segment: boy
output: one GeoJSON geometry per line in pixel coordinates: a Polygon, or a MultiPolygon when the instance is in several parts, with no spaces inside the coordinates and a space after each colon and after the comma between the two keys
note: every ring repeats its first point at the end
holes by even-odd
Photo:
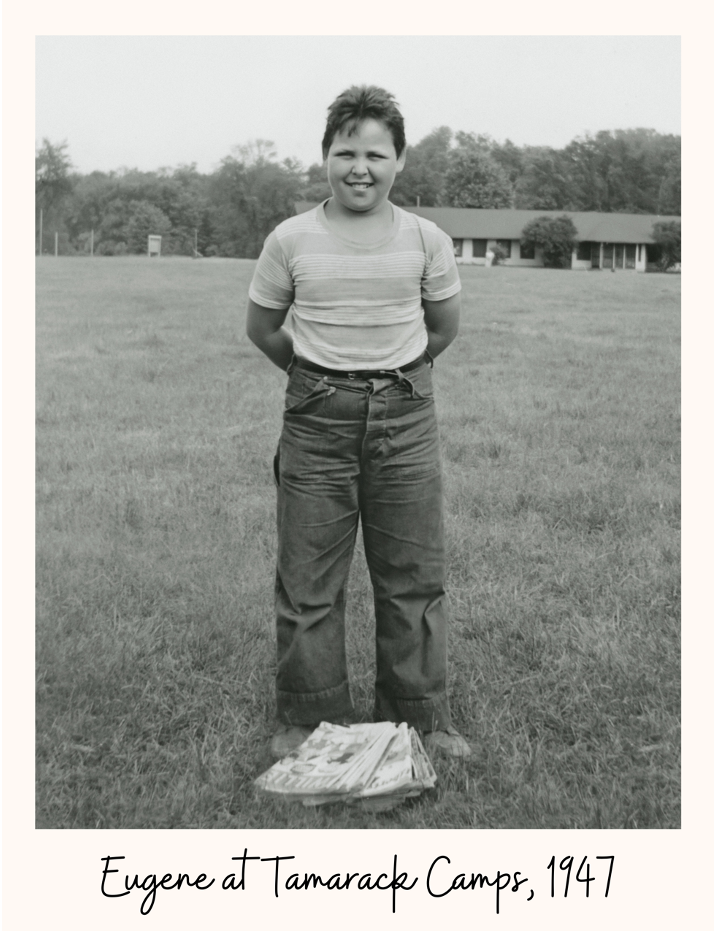
{"type": "Polygon", "coordinates": [[[393,206],[387,198],[397,173],[403,169],[406,148],[403,120],[391,94],[373,85],[349,88],[330,105],[322,149],[333,196],[313,210],[282,222],[266,240],[249,292],[247,335],[273,362],[289,374],[282,433],[276,460],[278,537],[276,590],[278,730],[271,741],[272,754],[281,758],[297,747],[321,720],[342,722],[353,712],[347,676],[344,631],[344,592],[360,517],[375,603],[377,669],[374,712],[378,720],[406,721],[424,733],[425,747],[456,757],[470,756],[470,747],[452,726],[446,688],[447,671],[445,574],[440,457],[432,389],[431,362],[457,335],[460,307],[460,284],[450,239],[430,222],[393,206]],[[292,308],[291,333],[282,326],[292,308]]]}

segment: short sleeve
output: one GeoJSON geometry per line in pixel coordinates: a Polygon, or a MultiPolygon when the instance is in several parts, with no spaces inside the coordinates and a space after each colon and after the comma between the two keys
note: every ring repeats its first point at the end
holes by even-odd
{"type": "Polygon", "coordinates": [[[432,241],[432,247],[428,252],[424,274],[421,283],[421,294],[423,298],[432,301],[444,300],[456,294],[461,290],[461,286],[451,240],[442,230],[436,228],[432,241]]]}
{"type": "Polygon", "coordinates": [[[270,309],[283,310],[288,308],[292,305],[294,298],[294,284],[288,266],[287,260],[274,230],[267,238],[257,263],[249,290],[249,298],[259,305],[270,309]]]}

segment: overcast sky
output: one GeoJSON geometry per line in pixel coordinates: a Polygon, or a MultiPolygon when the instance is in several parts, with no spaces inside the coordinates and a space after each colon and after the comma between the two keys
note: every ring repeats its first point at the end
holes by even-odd
{"type": "Polygon", "coordinates": [[[680,41],[678,36],[534,36],[414,36],[312,36],[218,37],[47,36],[36,39],[36,140],[67,141],[74,168],[83,173],[127,167],[151,170],[195,162],[202,173],[212,171],[233,148],[258,137],[275,142],[279,158],[296,157],[306,166],[319,160],[326,108],[337,94],[353,83],[376,83],[394,93],[405,117],[408,143],[415,143],[437,126],[488,134],[499,141],[561,147],[578,135],[603,129],[646,127],[665,133],[680,134],[680,41]]]}

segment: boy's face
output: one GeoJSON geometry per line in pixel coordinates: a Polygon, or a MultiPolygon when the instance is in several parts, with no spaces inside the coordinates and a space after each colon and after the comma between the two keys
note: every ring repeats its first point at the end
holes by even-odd
{"type": "Polygon", "coordinates": [[[390,130],[382,123],[373,119],[367,119],[358,125],[350,136],[345,130],[335,135],[328,152],[326,162],[329,183],[336,201],[344,209],[361,213],[376,212],[386,202],[397,173],[402,170],[405,159],[405,151],[398,157],[390,130]]]}

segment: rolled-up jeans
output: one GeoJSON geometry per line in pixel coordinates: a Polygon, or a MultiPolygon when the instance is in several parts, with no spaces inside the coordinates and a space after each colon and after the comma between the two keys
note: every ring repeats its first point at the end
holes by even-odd
{"type": "Polygon", "coordinates": [[[360,518],[366,559],[374,592],[376,657],[375,717],[379,720],[404,721],[423,731],[448,728],[451,719],[446,689],[447,649],[442,477],[431,368],[426,362],[404,374],[399,370],[374,378],[322,375],[303,368],[294,361],[289,369],[283,425],[276,462],[278,538],[276,589],[277,631],[277,710],[280,721],[296,725],[346,721],[353,713],[345,649],[345,591],[360,518]]]}

